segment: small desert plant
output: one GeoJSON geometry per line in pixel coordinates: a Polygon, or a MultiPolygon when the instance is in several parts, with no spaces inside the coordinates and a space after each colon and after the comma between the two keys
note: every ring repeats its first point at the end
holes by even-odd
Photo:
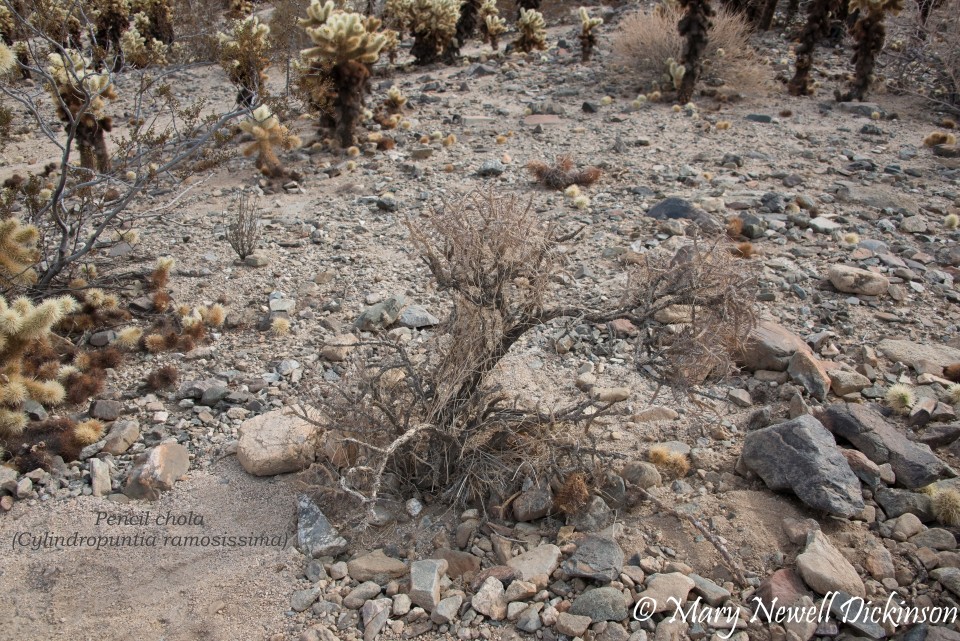
{"type": "Polygon", "coordinates": [[[588,13],[586,7],[579,7],[579,15],[581,22],[581,33],[579,37],[581,44],[581,58],[583,62],[589,61],[596,44],[596,35],[593,30],[604,22],[601,18],[591,18],[588,13]]]}
{"type": "Polygon", "coordinates": [[[412,19],[411,28],[415,41],[410,51],[419,65],[431,64],[440,60],[441,56],[452,47],[457,47],[455,38],[462,0],[413,0],[411,7],[412,19]]]}
{"type": "Polygon", "coordinates": [[[237,104],[249,108],[261,101],[265,96],[266,75],[265,70],[269,64],[269,26],[260,22],[255,15],[234,21],[229,33],[219,33],[218,38],[221,46],[220,63],[230,79],[238,89],[237,104]]]}
{"type": "Polygon", "coordinates": [[[143,18],[138,28],[142,36],[150,40],[155,40],[168,46],[174,43],[175,36],[172,18],[173,13],[168,0],[133,0],[132,5],[135,23],[138,15],[142,14],[143,18]]]}
{"type": "Polygon", "coordinates": [[[480,25],[480,29],[483,35],[484,42],[488,43],[495,52],[499,49],[499,37],[506,32],[507,27],[505,19],[500,17],[495,0],[484,0],[480,10],[481,21],[480,25]]]}
{"type": "MultiPolygon", "coordinates": [[[[625,15],[612,38],[613,59],[647,90],[651,90],[659,96],[659,90],[674,89],[674,78],[669,75],[669,60],[682,61],[684,42],[676,27],[685,15],[677,3],[658,5],[652,12],[639,11],[625,15]]],[[[700,58],[703,67],[703,80],[710,80],[712,85],[722,84],[727,90],[746,95],[761,93],[772,77],[769,68],[759,62],[749,40],[750,27],[741,15],[721,6],[715,9],[707,35],[707,44],[700,58]]],[[[653,103],[657,100],[648,94],[647,99],[653,103]]]]}
{"type": "Polygon", "coordinates": [[[877,57],[882,50],[886,33],[884,23],[885,15],[889,13],[893,15],[899,14],[903,8],[903,0],[850,0],[849,11],[859,11],[859,17],[851,31],[856,41],[856,45],[853,60],[855,67],[855,76],[848,91],[841,93],[838,89],[835,93],[837,101],[863,100],[872,81],[872,76],[877,57]]]}
{"type": "Polygon", "coordinates": [[[533,9],[528,10],[520,8],[520,16],[517,22],[517,27],[519,34],[518,38],[513,43],[514,48],[518,51],[526,53],[535,50],[547,50],[545,22],[541,13],[533,9]]]}
{"type": "Polygon", "coordinates": [[[366,18],[359,14],[334,11],[332,1],[320,6],[318,0],[313,0],[308,19],[302,22],[315,47],[303,51],[302,55],[309,65],[322,75],[322,80],[328,80],[335,95],[332,105],[336,120],[336,131],[341,147],[346,148],[353,144],[355,126],[360,117],[363,107],[363,96],[370,73],[370,65],[377,61],[380,51],[386,43],[385,37],[376,31],[380,21],[366,18]],[[323,19],[319,26],[311,26],[323,19]]]}
{"type": "Polygon", "coordinates": [[[517,0],[517,20],[521,19],[523,10],[539,12],[542,0],[517,0]]]}
{"type": "Polygon", "coordinates": [[[689,471],[689,462],[686,456],[678,452],[673,451],[663,446],[657,446],[650,448],[648,454],[648,460],[663,474],[668,478],[673,479],[677,479],[685,477],[689,471]]]}
{"type": "Polygon", "coordinates": [[[569,474],[561,485],[554,497],[554,505],[556,509],[565,514],[570,515],[580,513],[587,505],[590,498],[590,490],[587,481],[587,476],[582,472],[574,472],[569,474]]]}
{"type": "Polygon", "coordinates": [[[960,493],[956,489],[938,489],[933,492],[931,503],[936,520],[942,524],[952,527],[960,527],[960,493]]]}
{"type": "Polygon", "coordinates": [[[892,409],[898,414],[907,414],[914,405],[916,398],[913,389],[904,384],[899,383],[891,386],[887,391],[885,395],[885,399],[892,409]]]}
{"type": "Polygon", "coordinates": [[[153,391],[158,391],[173,388],[176,384],[179,377],[179,372],[175,366],[168,364],[150,372],[146,379],[147,388],[153,391]]]}
{"type": "Polygon", "coordinates": [[[227,241],[237,254],[241,260],[255,253],[261,234],[261,226],[259,202],[256,198],[252,198],[245,192],[241,192],[236,198],[236,213],[232,221],[227,228],[225,236],[227,241]]]}
{"type": "Polygon", "coordinates": [[[946,144],[951,145],[956,144],[957,138],[953,133],[935,131],[926,136],[923,141],[924,146],[929,147],[946,144]]]}
{"type": "Polygon", "coordinates": [[[551,189],[563,190],[572,185],[589,186],[598,180],[602,173],[599,168],[591,166],[581,169],[574,169],[572,157],[568,156],[560,156],[552,166],[540,161],[530,161],[526,166],[540,184],[551,189]]]}
{"type": "Polygon", "coordinates": [[[279,179],[291,177],[290,173],[282,164],[276,154],[275,148],[290,150],[298,148],[301,143],[300,139],[288,131],[266,105],[261,105],[250,114],[240,125],[241,130],[253,136],[254,141],[247,146],[243,152],[246,157],[257,153],[256,164],[257,168],[266,176],[279,179]]]}

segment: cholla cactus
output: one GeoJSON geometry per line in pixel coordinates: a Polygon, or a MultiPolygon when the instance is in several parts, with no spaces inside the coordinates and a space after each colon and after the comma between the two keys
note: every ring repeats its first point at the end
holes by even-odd
{"type": "Polygon", "coordinates": [[[37,246],[39,235],[38,229],[32,225],[23,225],[15,218],[0,219],[0,286],[5,288],[12,284],[17,285],[32,284],[36,279],[36,274],[32,267],[40,258],[37,246]]]}
{"type": "Polygon", "coordinates": [[[467,41],[475,32],[480,18],[480,9],[484,0],[463,0],[459,12],[459,17],[456,24],[454,37],[450,45],[446,50],[445,57],[450,63],[460,56],[460,49],[465,45],[467,41]]]}
{"type": "Polygon", "coordinates": [[[298,20],[298,24],[305,29],[318,28],[325,24],[330,16],[335,12],[335,5],[333,0],[329,0],[322,5],[318,0],[313,0],[306,10],[307,18],[298,20]]]}
{"type": "Polygon", "coordinates": [[[120,46],[123,54],[123,58],[126,63],[137,68],[145,68],[152,65],[161,65],[167,62],[166,56],[168,48],[162,41],[151,38],[148,42],[146,34],[150,33],[150,22],[145,13],[137,13],[134,19],[134,26],[127,30],[121,37],[120,46]]]}
{"type": "MultiPolygon", "coordinates": [[[[799,38],[799,42],[795,49],[796,59],[795,74],[788,84],[788,90],[793,96],[810,95],[813,91],[813,84],[810,78],[814,60],[813,55],[816,45],[830,30],[831,11],[835,5],[834,0],[812,0],[808,5],[806,22],[799,38]]],[[[843,5],[846,0],[840,0],[839,4],[843,5]]]]}
{"type": "Polygon", "coordinates": [[[401,113],[408,100],[404,95],[403,97],[401,90],[394,84],[387,92],[387,96],[384,102],[384,105],[388,114],[396,114],[401,113]]]}
{"type": "Polygon", "coordinates": [[[90,66],[90,61],[75,51],[66,49],[66,58],[59,53],[51,53],[48,57],[49,65],[47,70],[53,81],[47,87],[57,107],[58,116],[67,126],[68,130],[76,122],[76,138],[82,167],[86,169],[96,169],[101,172],[109,172],[111,164],[103,133],[112,129],[112,118],[103,115],[104,99],[115,100],[117,96],[113,85],[108,75],[95,72],[90,66]]]}
{"type": "Polygon", "coordinates": [[[23,404],[30,400],[49,406],[62,402],[65,396],[65,388],[55,379],[60,370],[53,371],[54,376],[41,379],[28,374],[25,360],[31,353],[40,351],[39,346],[47,341],[52,326],[76,306],[72,298],[66,297],[49,300],[37,306],[25,298],[17,298],[12,305],[0,296],[0,436],[15,436],[21,433],[27,424],[27,418],[23,410],[23,404]]]}
{"type": "Polygon", "coordinates": [[[414,18],[413,15],[413,0],[386,0],[384,10],[384,14],[387,24],[396,29],[402,39],[403,34],[411,29],[414,18]]]}
{"type": "Polygon", "coordinates": [[[483,35],[484,42],[489,43],[495,52],[499,49],[499,37],[506,32],[506,20],[500,17],[496,4],[496,0],[485,0],[481,6],[480,11],[481,18],[480,29],[483,35]]]}
{"type": "Polygon", "coordinates": [[[702,58],[708,42],[708,32],[712,25],[710,18],[715,14],[708,0],[680,0],[685,10],[685,14],[678,24],[678,30],[684,41],[682,59],[681,61],[685,69],[679,83],[677,99],[679,103],[688,103],[692,98],[696,82],[702,69],[702,58]]]}
{"type": "Polygon", "coordinates": [[[16,57],[13,51],[8,47],[6,43],[0,42],[0,76],[3,76],[11,72],[14,68],[16,64],[16,57]]]}
{"type": "Polygon", "coordinates": [[[175,36],[172,21],[172,13],[168,0],[132,0],[132,11],[137,14],[144,14],[148,22],[139,24],[138,29],[143,37],[149,40],[156,40],[168,46],[174,42],[175,36]]]}
{"type": "Polygon", "coordinates": [[[454,45],[454,38],[460,13],[460,6],[463,0],[413,0],[412,9],[413,18],[412,29],[415,40],[411,50],[417,64],[423,65],[438,61],[447,49],[454,45]]]}
{"type": "MultiPolygon", "coordinates": [[[[379,53],[386,43],[386,37],[370,29],[379,26],[379,21],[368,21],[362,14],[334,11],[328,15],[325,23],[316,27],[306,27],[306,31],[315,46],[302,52],[302,56],[310,68],[317,69],[331,84],[335,95],[333,101],[338,139],[342,147],[347,148],[353,144],[353,130],[363,110],[363,96],[370,73],[369,67],[379,58],[379,53]]],[[[319,4],[318,0],[313,0],[311,8],[319,4]]]]}
{"type": "Polygon", "coordinates": [[[14,41],[14,36],[16,24],[13,15],[5,3],[0,3],[0,43],[8,45],[12,45],[14,41]]]}
{"type": "Polygon", "coordinates": [[[268,37],[270,30],[269,26],[263,23],[255,15],[234,21],[230,34],[218,32],[218,39],[221,46],[220,63],[230,79],[238,88],[237,104],[247,107],[252,107],[257,96],[262,97],[266,95],[265,87],[267,78],[265,70],[269,63],[269,46],[268,37]]]}
{"type": "Polygon", "coordinates": [[[666,60],[667,70],[663,79],[665,84],[672,84],[675,90],[679,90],[686,72],[686,67],[671,57],[666,60]]]}
{"type": "Polygon", "coordinates": [[[70,2],[66,0],[35,0],[35,4],[29,19],[31,26],[39,31],[65,49],[77,49],[82,47],[82,37],[83,29],[80,19],[77,14],[79,10],[79,3],[70,2]]]}
{"type": "Polygon", "coordinates": [[[253,4],[251,0],[230,0],[227,17],[233,19],[243,19],[247,17],[250,17],[253,12],[253,4]]]}
{"type": "Polygon", "coordinates": [[[588,13],[586,7],[579,7],[579,16],[581,20],[582,29],[579,38],[581,43],[582,57],[583,62],[589,61],[596,44],[596,36],[593,32],[595,28],[603,23],[603,18],[591,18],[588,13]]]}
{"type": "Polygon", "coordinates": [[[256,109],[239,125],[241,129],[254,137],[254,141],[243,150],[245,157],[257,153],[256,166],[265,175],[272,178],[286,178],[289,174],[276,155],[275,148],[290,150],[297,148],[301,145],[300,139],[288,131],[287,127],[280,124],[279,120],[266,105],[262,105],[256,109]]]}
{"type": "Polygon", "coordinates": [[[520,17],[517,23],[517,27],[520,35],[514,43],[514,48],[521,52],[529,52],[535,50],[543,50],[547,49],[545,23],[542,14],[534,9],[529,10],[520,8],[520,17]]]}
{"type": "Polygon", "coordinates": [[[856,73],[848,91],[844,93],[835,91],[837,101],[863,100],[872,81],[872,75],[877,55],[882,51],[885,38],[884,18],[887,13],[898,15],[903,9],[903,0],[850,0],[849,13],[859,12],[859,17],[851,31],[856,41],[855,53],[852,59],[855,65],[856,73]]]}
{"type": "Polygon", "coordinates": [[[120,50],[120,43],[123,33],[128,29],[130,20],[129,5],[127,0],[100,0],[95,7],[95,34],[96,44],[105,50],[110,50],[116,53],[120,50]]]}

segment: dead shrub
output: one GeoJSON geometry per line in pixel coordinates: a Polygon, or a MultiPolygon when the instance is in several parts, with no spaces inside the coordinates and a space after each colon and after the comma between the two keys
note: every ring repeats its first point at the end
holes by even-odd
{"type": "MultiPolygon", "coordinates": [[[[594,419],[615,411],[622,396],[610,401],[594,397],[574,399],[558,407],[529,407],[497,384],[497,365],[530,331],[567,318],[600,325],[621,318],[629,319],[646,338],[638,342],[638,364],[666,381],[679,384],[701,382],[708,374],[721,374],[754,325],[755,278],[750,268],[733,264],[726,242],[705,248],[694,243],[676,252],[653,254],[631,268],[621,297],[598,307],[579,299],[557,282],[565,243],[576,237],[540,220],[528,202],[477,191],[424,217],[406,220],[411,242],[427,266],[438,289],[450,296],[450,317],[426,338],[416,355],[408,353],[403,343],[374,339],[356,344],[339,383],[319,383],[308,408],[301,408],[300,415],[345,446],[356,447],[356,458],[339,470],[339,489],[366,505],[376,502],[381,492],[428,494],[449,501],[502,507],[527,477],[572,479],[572,473],[603,469],[617,454],[600,449],[590,432],[594,419]],[[658,313],[673,305],[687,305],[692,310],[685,326],[665,326],[654,319],[658,313]]],[[[574,510],[584,492],[570,485],[569,508],[574,510]]]]}
{"type": "MultiPolygon", "coordinates": [[[[668,70],[670,58],[679,63],[683,53],[683,40],[676,27],[685,13],[678,2],[658,6],[651,11],[640,11],[624,16],[612,38],[613,61],[627,70],[647,90],[673,90],[674,86],[668,70]]],[[[772,81],[771,69],[760,62],[749,40],[750,26],[741,16],[719,5],[711,19],[712,25],[708,32],[708,42],[702,57],[703,69],[700,78],[701,84],[710,85],[709,80],[723,79],[722,94],[762,95],[772,81]]]]}
{"type": "Polygon", "coordinates": [[[580,169],[574,169],[572,158],[565,155],[557,158],[556,162],[551,166],[541,161],[530,161],[526,166],[540,184],[552,189],[562,190],[572,185],[589,186],[600,178],[602,172],[598,167],[590,166],[580,169]]]}

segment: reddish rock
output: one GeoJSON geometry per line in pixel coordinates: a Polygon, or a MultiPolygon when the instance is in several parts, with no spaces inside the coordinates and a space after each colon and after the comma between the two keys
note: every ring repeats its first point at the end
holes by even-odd
{"type": "Polygon", "coordinates": [[[777,570],[769,577],[763,580],[751,600],[754,611],[758,613],[760,617],[766,619],[766,612],[773,612],[777,609],[791,606],[804,596],[812,597],[798,574],[791,568],[777,570]]]}

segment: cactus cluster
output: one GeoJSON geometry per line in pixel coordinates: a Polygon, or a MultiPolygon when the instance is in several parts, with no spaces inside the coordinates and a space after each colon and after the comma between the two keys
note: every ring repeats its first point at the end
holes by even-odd
{"type": "Polygon", "coordinates": [[[666,72],[663,78],[663,86],[671,84],[675,90],[679,91],[684,77],[686,73],[686,69],[685,65],[679,63],[672,57],[667,59],[666,64],[666,72]]]}
{"type": "Polygon", "coordinates": [[[452,47],[456,47],[455,38],[462,0],[413,0],[411,6],[412,19],[411,28],[415,39],[411,51],[417,64],[421,65],[435,63],[452,47]]]}
{"type": "Polygon", "coordinates": [[[518,51],[526,53],[535,50],[543,50],[547,49],[545,23],[542,14],[534,9],[528,9],[520,8],[520,17],[517,23],[519,35],[513,44],[514,48],[518,51]]]}
{"type": "Polygon", "coordinates": [[[75,125],[76,140],[82,168],[108,172],[112,166],[104,135],[112,129],[112,118],[102,115],[106,100],[115,100],[117,96],[109,75],[98,73],[92,69],[90,61],[77,51],[66,50],[64,55],[57,53],[49,53],[47,70],[53,81],[47,88],[57,107],[58,116],[68,131],[75,125]]]}
{"type": "Polygon", "coordinates": [[[499,48],[499,37],[506,32],[507,28],[505,19],[500,17],[498,9],[495,0],[483,0],[480,10],[480,18],[481,16],[480,28],[484,41],[496,52],[499,48]]]}
{"type": "Polygon", "coordinates": [[[0,219],[0,286],[5,289],[11,285],[19,285],[30,284],[36,280],[36,274],[32,267],[40,258],[37,246],[39,235],[38,229],[32,225],[24,225],[15,218],[0,219]]]}
{"type": "Polygon", "coordinates": [[[262,23],[256,15],[245,18],[234,21],[229,33],[220,32],[217,37],[220,44],[220,63],[230,79],[238,89],[237,103],[250,108],[264,96],[267,78],[265,70],[269,64],[269,25],[262,23]]]}
{"type": "Polygon", "coordinates": [[[579,7],[579,15],[581,22],[581,33],[579,37],[581,44],[581,57],[583,62],[589,61],[596,45],[596,37],[594,30],[596,27],[603,24],[603,19],[598,17],[594,18],[590,17],[585,7],[579,7]]]}
{"type": "MultiPolygon", "coordinates": [[[[795,51],[796,59],[795,74],[788,84],[788,91],[795,96],[809,95],[814,91],[810,76],[813,66],[813,53],[818,42],[827,35],[830,29],[830,12],[833,5],[833,0],[812,0],[808,7],[807,21],[801,34],[795,51]]],[[[845,4],[845,0],[839,0],[841,5],[845,4]]]]}
{"type": "Polygon", "coordinates": [[[15,436],[20,434],[27,425],[27,417],[24,411],[24,404],[31,400],[45,406],[57,405],[64,400],[66,393],[64,387],[57,379],[61,372],[60,366],[45,368],[43,373],[32,372],[27,360],[31,353],[42,351],[40,346],[48,340],[51,329],[64,315],[72,310],[75,304],[72,298],[66,297],[49,300],[39,305],[35,305],[25,298],[18,298],[10,305],[5,298],[0,297],[0,436],[15,436]]]}
{"type": "Polygon", "coordinates": [[[175,37],[172,20],[172,11],[169,5],[169,0],[133,0],[132,10],[135,14],[134,19],[136,25],[138,15],[143,14],[145,21],[141,20],[137,27],[144,38],[158,41],[168,46],[173,44],[175,37]]]}
{"type": "Polygon", "coordinates": [[[67,49],[80,49],[82,45],[83,25],[80,14],[81,8],[79,4],[68,0],[34,0],[34,6],[29,18],[30,26],[41,32],[62,48],[67,49]]]}
{"type": "Polygon", "coordinates": [[[459,9],[459,17],[456,24],[455,33],[452,45],[447,50],[447,60],[451,61],[459,56],[460,48],[464,46],[468,39],[473,36],[477,29],[483,0],[464,0],[459,9]]]}
{"type": "Polygon", "coordinates": [[[129,65],[136,68],[145,68],[149,66],[166,64],[167,60],[168,46],[161,40],[151,37],[151,23],[149,17],[144,13],[137,13],[134,18],[134,25],[124,32],[120,40],[120,48],[122,52],[124,61],[129,65]]]}
{"type": "MultiPolygon", "coordinates": [[[[98,50],[105,51],[119,52],[122,34],[129,28],[130,16],[130,8],[127,0],[99,0],[94,9],[94,36],[98,50]]],[[[118,57],[114,70],[119,70],[120,61],[118,57]]]]}
{"type": "Polygon", "coordinates": [[[851,0],[848,9],[851,13],[859,11],[859,17],[851,31],[856,41],[855,52],[852,60],[855,66],[855,75],[848,91],[842,93],[836,90],[835,95],[838,101],[863,100],[870,85],[877,55],[882,51],[885,37],[884,19],[886,14],[898,15],[903,9],[903,0],[851,0]]]}
{"type": "Polygon", "coordinates": [[[272,178],[285,178],[289,176],[289,172],[285,169],[276,154],[275,148],[290,150],[300,147],[301,140],[289,132],[287,128],[281,124],[277,116],[265,105],[261,105],[250,114],[240,125],[241,130],[253,136],[254,141],[247,146],[242,153],[247,157],[257,153],[256,166],[265,175],[272,178]]]}
{"type": "Polygon", "coordinates": [[[315,46],[301,52],[306,67],[312,70],[321,84],[328,82],[332,89],[337,135],[342,148],[347,148],[353,144],[354,129],[363,109],[363,97],[370,74],[370,66],[378,60],[380,52],[386,43],[386,37],[377,31],[381,22],[373,18],[366,18],[360,14],[334,10],[332,1],[320,6],[319,0],[313,0],[308,11],[308,19],[304,21],[305,30],[315,46]]]}

